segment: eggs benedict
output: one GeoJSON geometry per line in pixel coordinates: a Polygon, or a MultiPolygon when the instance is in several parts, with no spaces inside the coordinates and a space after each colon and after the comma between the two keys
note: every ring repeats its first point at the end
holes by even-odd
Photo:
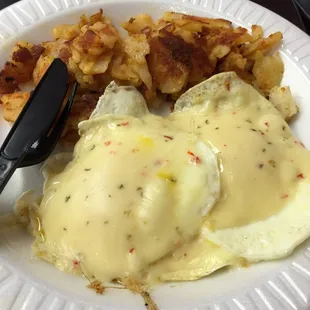
{"type": "Polygon", "coordinates": [[[34,248],[36,255],[51,262],[63,270],[83,274],[90,279],[109,281],[118,278],[132,277],[143,283],[153,283],[157,281],[182,281],[199,279],[225,266],[245,265],[250,262],[280,258],[285,256],[310,235],[309,200],[310,154],[293,135],[282,114],[252,87],[239,79],[235,73],[230,72],[217,75],[187,91],[176,103],[174,112],[167,117],[155,116],[148,111],[144,99],[135,88],[110,84],[89,120],[80,123],[79,128],[81,137],[75,148],[73,156],[69,160],[58,154],[47,161],[44,170],[46,179],[42,200],[30,208],[33,230],[36,237],[34,248]]]}

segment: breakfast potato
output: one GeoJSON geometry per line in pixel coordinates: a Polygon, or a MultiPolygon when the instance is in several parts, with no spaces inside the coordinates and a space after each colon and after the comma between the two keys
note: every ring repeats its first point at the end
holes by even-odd
{"type": "Polygon", "coordinates": [[[38,85],[41,79],[44,75],[48,69],[55,58],[53,56],[47,55],[49,56],[44,56],[42,55],[37,62],[35,69],[34,67],[33,76],[33,81],[35,85],[38,85]]]}
{"type": "MultiPolygon", "coordinates": [[[[125,39],[123,46],[124,51],[127,55],[127,63],[130,68],[137,73],[140,79],[146,86],[148,90],[152,90],[152,77],[149,70],[146,58],[150,51],[150,46],[148,42],[145,34],[135,34],[125,39]]],[[[126,81],[126,76],[122,79],[126,81]]]]}
{"type": "Polygon", "coordinates": [[[184,25],[190,22],[198,22],[204,24],[204,26],[207,26],[217,28],[226,28],[228,29],[232,27],[232,22],[229,21],[224,19],[217,19],[204,17],[200,17],[196,16],[183,14],[179,13],[170,12],[166,12],[163,17],[163,20],[168,22],[172,22],[180,26],[184,25]]]}
{"type": "Polygon", "coordinates": [[[116,53],[116,54],[113,59],[110,66],[110,73],[113,78],[120,82],[121,81],[125,81],[131,85],[136,87],[140,87],[142,83],[142,80],[140,76],[135,67],[136,66],[140,65],[136,63],[131,59],[122,51],[121,50],[116,53]]]}
{"type": "Polygon", "coordinates": [[[257,59],[256,54],[257,51],[261,52],[263,55],[267,55],[273,48],[279,44],[283,37],[281,32],[277,32],[275,33],[270,35],[269,37],[265,38],[261,38],[251,43],[243,45],[240,49],[241,54],[246,57],[250,59],[255,60],[257,59]]]}
{"type": "Polygon", "coordinates": [[[263,28],[261,26],[257,25],[252,25],[251,27],[252,33],[252,37],[251,41],[253,42],[257,40],[262,38],[263,36],[263,28]]]}
{"type": "Polygon", "coordinates": [[[279,55],[272,57],[272,52],[282,39],[282,35],[279,31],[266,38],[263,37],[263,30],[261,26],[253,25],[251,33],[243,27],[233,27],[231,22],[227,20],[193,16],[174,12],[167,12],[160,18],[154,21],[148,14],[140,14],[121,24],[128,33],[128,37],[122,39],[117,29],[101,10],[91,16],[82,15],[76,24],[60,25],[53,29],[54,40],[37,45],[26,42],[18,42],[12,53],[11,61],[7,62],[0,74],[0,94],[14,93],[20,90],[20,85],[31,80],[37,85],[54,58],[59,58],[66,63],[70,74],[71,81],[77,81],[85,92],[90,91],[102,92],[111,80],[115,80],[121,85],[131,85],[139,88],[151,108],[166,100],[175,100],[188,89],[220,72],[235,71],[243,80],[257,88],[264,96],[268,96],[271,89],[279,84],[282,78],[284,67],[279,55]]]}
{"type": "Polygon", "coordinates": [[[154,24],[152,19],[149,15],[145,14],[139,14],[132,18],[131,18],[127,21],[122,23],[122,27],[129,33],[132,34],[136,34],[143,33],[148,32],[146,31],[154,28],[154,24]]]}
{"type": "Polygon", "coordinates": [[[80,28],[78,24],[68,25],[67,23],[66,25],[62,25],[56,26],[53,30],[53,35],[55,40],[62,39],[69,41],[67,40],[72,40],[78,36],[80,32],[80,28]]]}
{"type": "Polygon", "coordinates": [[[43,52],[44,48],[39,45],[34,45],[23,41],[19,41],[14,47],[12,52],[11,59],[5,63],[4,68],[0,72],[0,94],[12,93],[19,90],[19,84],[25,83],[31,81],[33,71],[35,67],[37,60],[43,52]]]}
{"type": "Polygon", "coordinates": [[[136,34],[129,37],[124,40],[124,51],[136,62],[141,64],[146,62],[146,57],[150,52],[150,47],[145,34],[136,34]]]}
{"type": "Polygon", "coordinates": [[[3,111],[3,116],[6,121],[11,122],[15,122],[17,119],[23,108],[29,99],[30,97],[30,92],[18,92],[20,93],[6,94],[2,95],[0,103],[2,103],[3,111]]]}
{"type": "Polygon", "coordinates": [[[298,113],[299,109],[292,96],[289,86],[283,87],[276,86],[271,89],[269,96],[269,99],[271,102],[283,116],[286,121],[289,122],[293,117],[295,115],[298,113]]]}
{"type": "Polygon", "coordinates": [[[220,72],[239,71],[244,71],[247,63],[247,59],[245,58],[240,54],[234,52],[230,52],[223,60],[219,66],[219,68],[220,72]]]}
{"type": "Polygon", "coordinates": [[[179,57],[173,52],[174,46],[179,48],[185,51],[188,47],[187,43],[182,38],[172,37],[155,37],[150,40],[150,53],[148,57],[148,64],[150,72],[158,89],[163,93],[168,94],[179,92],[186,84],[190,73],[190,69],[188,63],[190,60],[190,55],[183,54],[185,55],[179,57]]]}
{"type": "Polygon", "coordinates": [[[253,69],[253,73],[256,79],[256,83],[261,90],[267,93],[275,86],[279,86],[283,76],[284,70],[284,65],[282,60],[279,54],[271,56],[266,56],[255,61],[253,69]]]}

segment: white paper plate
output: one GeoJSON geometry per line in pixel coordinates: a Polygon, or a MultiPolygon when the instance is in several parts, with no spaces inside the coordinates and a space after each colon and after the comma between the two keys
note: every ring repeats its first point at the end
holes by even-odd
{"type": "MultiPolygon", "coordinates": [[[[51,38],[52,27],[57,24],[75,22],[82,13],[94,13],[100,8],[104,9],[106,14],[111,17],[116,25],[130,17],[143,12],[159,18],[165,10],[179,11],[204,16],[228,18],[237,25],[249,28],[251,24],[261,24],[267,34],[280,30],[284,36],[281,52],[285,65],[284,85],[290,85],[293,93],[301,109],[298,120],[292,125],[296,135],[310,148],[310,40],[308,36],[289,22],[269,11],[253,3],[243,0],[195,0],[189,1],[157,0],[109,0],[105,1],[95,0],[25,0],[0,12],[0,66],[6,60],[15,41],[21,39],[37,42],[51,38]]],[[[180,284],[164,285],[154,290],[152,294],[161,309],[195,309],[199,310],[212,309],[310,309],[310,242],[306,242],[296,250],[292,256],[285,260],[254,265],[247,269],[220,272],[200,281],[180,284]]],[[[107,292],[104,296],[98,296],[91,291],[85,288],[86,282],[81,278],[63,273],[46,263],[32,258],[30,248],[31,238],[21,231],[0,232],[0,309],[28,310],[39,309],[59,310],[64,309],[72,310],[93,309],[145,309],[141,298],[127,291],[116,290],[107,292]]],[[[9,211],[20,193],[27,189],[40,185],[42,179],[37,166],[17,171],[0,199],[1,212],[9,211]]],[[[1,118],[0,125],[0,142],[4,139],[9,127],[1,118]]]]}

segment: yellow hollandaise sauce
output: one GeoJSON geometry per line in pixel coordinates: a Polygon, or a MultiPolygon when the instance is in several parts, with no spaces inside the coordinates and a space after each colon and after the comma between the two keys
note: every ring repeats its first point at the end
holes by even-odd
{"type": "Polygon", "coordinates": [[[247,96],[242,94],[243,88],[235,87],[229,97],[230,101],[221,102],[221,94],[215,95],[208,105],[206,109],[202,111],[200,106],[194,106],[181,112],[176,112],[170,116],[170,120],[181,129],[195,134],[202,140],[210,143],[218,155],[221,174],[221,196],[218,202],[206,219],[210,226],[211,230],[242,226],[263,220],[277,213],[282,209],[289,199],[293,198],[299,182],[310,177],[310,159],[309,152],[305,149],[303,144],[294,137],[289,127],[278,111],[264,98],[259,95],[253,100],[246,101],[247,96]]]}
{"type": "Polygon", "coordinates": [[[86,275],[108,282],[114,278],[132,275],[139,277],[139,272],[182,245],[191,241],[199,233],[204,217],[209,211],[219,196],[219,174],[216,155],[208,146],[193,135],[169,128],[164,123],[159,130],[159,117],[150,116],[144,121],[129,117],[125,119],[108,116],[101,120],[97,119],[86,124],[82,136],[75,149],[74,159],[62,172],[50,177],[45,185],[44,197],[39,210],[39,215],[44,232],[44,240],[41,247],[54,255],[56,265],[63,269],[81,268],[86,275]]]}
{"type": "Polygon", "coordinates": [[[78,270],[90,277],[105,281],[128,276],[151,283],[157,280],[165,281],[192,280],[200,278],[228,265],[246,264],[242,256],[251,261],[257,261],[283,257],[308,236],[308,224],[298,219],[292,227],[286,221],[279,231],[272,230],[273,224],[259,225],[240,231],[245,227],[264,222],[279,214],[289,205],[292,213],[296,205],[302,212],[309,214],[300,202],[305,195],[298,189],[310,178],[310,154],[295,137],[286,122],[273,105],[248,85],[239,80],[234,74],[228,73],[213,78],[190,90],[177,101],[174,112],[165,118],[147,113],[137,118],[130,116],[103,115],[82,123],[80,127],[81,138],[75,148],[73,160],[62,170],[53,168],[45,184],[43,199],[37,211],[42,229],[36,243],[38,255],[54,263],[58,268],[74,272],[78,270]],[[284,232],[291,237],[280,239],[284,232]],[[222,231],[229,232],[221,239],[222,231]],[[298,227],[303,230],[299,236],[298,227]],[[261,231],[267,235],[261,238],[261,231]],[[278,247],[276,255],[272,250],[278,247]],[[234,244],[241,245],[236,250],[234,244]]]}

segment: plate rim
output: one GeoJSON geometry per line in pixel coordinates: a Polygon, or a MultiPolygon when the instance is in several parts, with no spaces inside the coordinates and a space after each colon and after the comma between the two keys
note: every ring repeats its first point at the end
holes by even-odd
{"type": "MultiPolygon", "coordinates": [[[[131,2],[144,3],[154,3],[170,5],[179,5],[180,8],[201,9],[202,14],[211,13],[248,27],[252,24],[261,24],[266,32],[273,32],[272,28],[283,32],[284,42],[281,47],[281,52],[288,56],[305,76],[310,85],[310,37],[296,26],[284,18],[258,4],[245,0],[135,0],[131,2]],[[243,16],[248,8],[250,12],[247,17],[243,16]],[[249,18],[253,12],[256,16],[249,18]]],[[[305,309],[310,307],[310,292],[305,292],[305,283],[310,287],[310,248],[306,248],[303,255],[282,269],[277,266],[270,276],[258,279],[260,283],[251,288],[249,287],[241,294],[237,292],[229,293],[226,298],[212,298],[212,304],[208,300],[203,304],[196,305],[195,309],[202,310],[212,307],[214,309],[258,309],[257,304],[269,309],[280,306],[284,309],[305,309]],[[274,304],[275,295],[279,303],[274,304]]],[[[0,49],[11,42],[22,32],[43,20],[52,18],[57,13],[70,11],[83,6],[87,8],[93,5],[112,3],[125,3],[131,0],[22,0],[0,11],[0,49]]],[[[18,282],[23,287],[27,284],[29,293],[25,294],[21,288],[18,293],[16,299],[20,305],[31,303],[35,300],[33,290],[42,296],[42,300],[35,309],[45,309],[46,302],[57,305],[54,309],[94,309],[90,303],[82,300],[70,300],[67,296],[45,286],[39,288],[37,284],[28,278],[26,273],[18,275],[11,265],[0,257],[0,300],[4,293],[1,286],[6,285],[14,285],[18,282]]],[[[99,308],[96,305],[96,309],[104,309],[104,306],[99,308]]]]}

